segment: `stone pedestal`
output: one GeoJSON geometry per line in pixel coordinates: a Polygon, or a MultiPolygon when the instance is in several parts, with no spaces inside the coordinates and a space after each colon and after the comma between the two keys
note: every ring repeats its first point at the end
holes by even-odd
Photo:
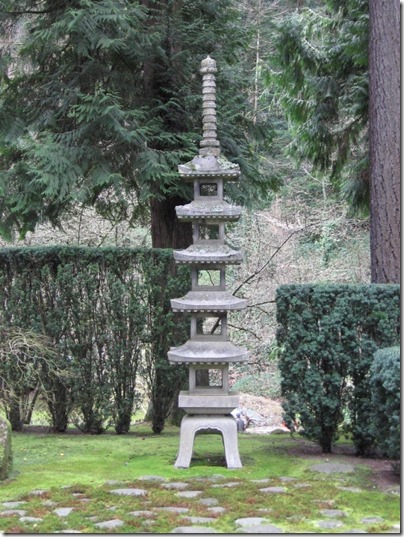
{"type": "Polygon", "coordinates": [[[231,469],[236,469],[242,467],[238,449],[237,425],[233,416],[229,415],[214,416],[210,415],[185,415],[181,423],[181,432],[179,453],[174,467],[183,468],[188,468],[190,464],[193,450],[194,441],[196,436],[201,433],[218,434],[222,436],[227,467],[231,469]]]}

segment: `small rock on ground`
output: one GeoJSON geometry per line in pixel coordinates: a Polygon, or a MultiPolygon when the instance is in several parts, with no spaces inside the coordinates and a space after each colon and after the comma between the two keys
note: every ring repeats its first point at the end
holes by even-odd
{"type": "Polygon", "coordinates": [[[26,516],[20,517],[20,522],[37,523],[42,522],[43,520],[42,518],[26,516]]]}
{"type": "Polygon", "coordinates": [[[196,534],[203,533],[216,533],[216,531],[211,528],[206,527],[192,526],[182,526],[180,527],[175,528],[169,533],[198,533],[196,534]]]}
{"type": "Polygon", "coordinates": [[[186,498],[195,498],[201,495],[202,493],[202,491],[180,491],[175,494],[176,496],[186,498]]]}
{"type": "Polygon", "coordinates": [[[235,520],[235,524],[239,526],[246,526],[259,525],[263,523],[269,523],[268,519],[260,517],[245,517],[247,518],[242,518],[235,520]]]}
{"type": "Polygon", "coordinates": [[[280,528],[270,524],[261,524],[263,525],[258,525],[246,526],[238,529],[237,532],[238,533],[269,534],[274,533],[283,533],[283,530],[280,528]]]}
{"type": "Polygon", "coordinates": [[[124,488],[122,489],[115,489],[110,491],[111,493],[119,495],[132,496],[145,496],[147,493],[147,491],[143,489],[131,488],[124,488]]]}
{"type": "Polygon", "coordinates": [[[339,521],[335,520],[327,520],[325,521],[321,521],[317,522],[318,526],[322,528],[329,529],[331,529],[343,526],[343,523],[339,521]]]}
{"type": "Polygon", "coordinates": [[[287,489],[284,487],[268,487],[260,489],[258,489],[262,492],[267,493],[283,493],[287,492],[287,489]]]}
{"type": "Polygon", "coordinates": [[[125,523],[124,522],[118,519],[115,519],[111,520],[98,523],[95,524],[96,527],[102,529],[114,529],[119,527],[123,525],[125,523]]]}
{"type": "Polygon", "coordinates": [[[324,516],[333,518],[334,517],[342,517],[346,516],[346,512],[345,514],[343,511],[335,509],[324,509],[319,512],[324,516]]]}
{"type": "Polygon", "coordinates": [[[57,516],[61,517],[65,517],[69,515],[73,510],[73,508],[67,507],[61,507],[63,508],[58,508],[53,511],[57,516]]]}
{"type": "Polygon", "coordinates": [[[375,517],[366,517],[360,520],[364,524],[369,524],[385,522],[383,518],[378,516],[373,516],[375,517]]]}

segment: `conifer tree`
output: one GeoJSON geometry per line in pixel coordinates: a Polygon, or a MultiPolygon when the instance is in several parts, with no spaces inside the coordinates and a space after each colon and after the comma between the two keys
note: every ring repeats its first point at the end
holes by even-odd
{"type": "MultiPolygon", "coordinates": [[[[0,0],[0,30],[5,37],[0,46],[2,69],[0,87],[0,233],[7,237],[16,228],[22,236],[39,222],[48,220],[55,224],[69,211],[80,205],[92,205],[101,213],[134,223],[140,218],[150,218],[153,247],[186,246],[190,238],[190,230],[177,222],[173,208],[191,195],[176,175],[177,164],[196,154],[200,134],[201,88],[198,70],[201,59],[211,53],[219,63],[218,83],[220,87],[219,133],[226,156],[239,163],[247,180],[242,181],[237,196],[247,198],[254,189],[254,197],[266,196],[271,178],[257,168],[257,158],[249,143],[254,133],[268,126],[264,123],[252,126],[245,89],[246,82],[238,70],[242,49],[249,36],[240,21],[241,13],[233,7],[233,0],[69,0],[0,0]]],[[[261,136],[264,145],[270,138],[261,136]]]]}

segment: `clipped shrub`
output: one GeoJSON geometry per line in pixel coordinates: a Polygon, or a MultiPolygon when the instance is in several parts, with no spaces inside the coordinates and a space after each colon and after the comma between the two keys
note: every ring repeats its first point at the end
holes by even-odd
{"type": "Polygon", "coordinates": [[[12,467],[12,449],[11,428],[10,423],[4,418],[0,416],[0,481],[6,479],[9,475],[11,471],[12,467]]]}
{"type": "Polygon", "coordinates": [[[148,371],[148,391],[153,394],[157,408],[160,404],[164,410],[159,418],[159,428],[167,415],[165,410],[176,395],[178,381],[182,376],[182,368],[168,365],[167,352],[170,346],[179,344],[179,337],[183,324],[168,314],[170,298],[184,295],[189,284],[189,275],[186,268],[180,268],[178,276],[171,274],[172,251],[155,249],[99,248],[57,246],[53,247],[5,248],[0,250],[0,324],[7,326],[20,325],[47,336],[53,343],[58,353],[58,364],[64,365],[65,379],[52,379],[44,373],[47,389],[47,400],[55,431],[63,432],[74,411],[75,421],[84,432],[101,433],[111,423],[119,434],[128,432],[132,414],[139,399],[138,375],[146,360],[148,371]],[[166,376],[154,372],[167,368],[170,374],[166,376]]]}
{"type": "Polygon", "coordinates": [[[400,290],[398,285],[363,285],[307,284],[303,285],[286,285],[278,288],[276,298],[278,323],[277,342],[283,349],[279,363],[282,394],[288,400],[284,405],[286,423],[292,429],[300,422],[305,436],[317,442],[325,452],[331,451],[333,442],[338,438],[338,428],[343,419],[343,412],[348,410],[352,427],[352,434],[358,455],[371,452],[375,441],[372,423],[369,378],[369,372],[374,353],[378,348],[398,344],[400,336],[400,290]]]}
{"type": "Polygon", "coordinates": [[[373,362],[370,369],[370,380],[374,433],[377,443],[377,447],[382,455],[392,459],[400,459],[400,444],[401,440],[400,427],[400,348],[396,346],[394,347],[380,349],[375,352],[373,362]]]}

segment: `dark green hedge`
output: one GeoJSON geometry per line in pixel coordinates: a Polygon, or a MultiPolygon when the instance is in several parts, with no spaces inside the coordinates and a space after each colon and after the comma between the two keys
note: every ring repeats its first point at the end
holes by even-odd
{"type": "Polygon", "coordinates": [[[372,397],[373,419],[374,434],[381,455],[394,459],[400,459],[401,428],[400,409],[401,368],[400,357],[400,346],[380,349],[375,352],[373,361],[370,372],[370,382],[372,397]]]}
{"type": "Polygon", "coordinates": [[[47,396],[55,430],[64,431],[72,411],[78,416],[86,432],[101,432],[108,421],[114,424],[117,432],[127,432],[132,411],[140,394],[136,380],[139,373],[145,378],[155,411],[153,427],[158,433],[162,428],[176,392],[184,380],[184,369],[168,366],[167,349],[186,341],[185,324],[170,311],[169,299],[175,296],[182,296],[189,286],[190,278],[186,268],[181,268],[175,276],[171,250],[56,246],[54,247],[4,248],[0,250],[0,324],[34,330],[49,336],[58,349],[59,363],[66,371],[65,379],[52,379],[47,387],[47,396]]]}
{"type": "Polygon", "coordinates": [[[400,288],[396,285],[362,285],[309,284],[305,285],[286,285],[278,288],[276,297],[278,329],[277,340],[283,350],[280,361],[282,381],[282,393],[287,401],[284,406],[286,421],[291,428],[298,418],[306,436],[318,442],[325,452],[330,451],[343,419],[343,413],[347,412],[352,425],[353,438],[358,454],[365,454],[371,452],[375,440],[371,425],[372,413],[369,374],[374,352],[379,348],[397,345],[400,339],[400,288]]]}

